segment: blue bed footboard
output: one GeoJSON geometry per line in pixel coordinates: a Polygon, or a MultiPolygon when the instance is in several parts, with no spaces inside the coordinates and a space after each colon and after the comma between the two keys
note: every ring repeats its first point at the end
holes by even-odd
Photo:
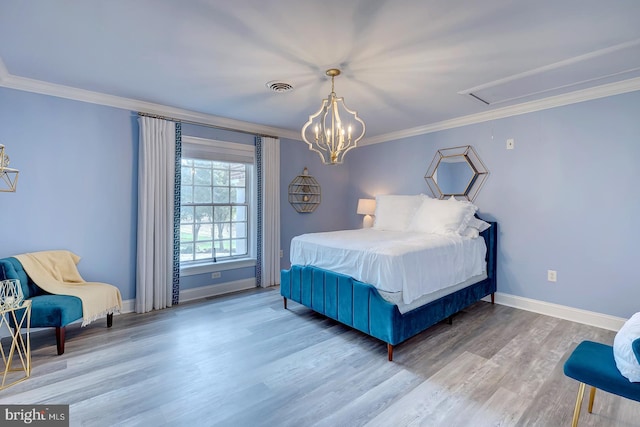
{"type": "Polygon", "coordinates": [[[481,234],[487,244],[487,278],[479,282],[405,313],[401,314],[396,306],[383,299],[374,286],[360,282],[348,276],[310,266],[293,265],[290,270],[281,270],[281,294],[284,298],[285,306],[289,298],[315,311],[387,343],[389,360],[392,360],[393,346],[400,343],[458,312],[471,304],[496,291],[497,224],[493,221],[490,228],[481,234]]]}
{"type": "Polygon", "coordinates": [[[372,286],[355,280],[347,276],[311,266],[301,266],[295,265],[289,270],[282,270],[281,275],[281,295],[285,298],[290,299],[306,306],[317,312],[384,341],[388,343],[395,344],[392,325],[398,322],[400,314],[396,306],[382,299],[376,289],[372,286]]]}

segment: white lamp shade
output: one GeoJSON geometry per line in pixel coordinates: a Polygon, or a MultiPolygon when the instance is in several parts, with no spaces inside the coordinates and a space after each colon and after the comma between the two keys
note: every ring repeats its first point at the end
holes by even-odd
{"type": "Polygon", "coordinates": [[[375,213],[376,202],[375,199],[359,199],[357,207],[357,214],[366,215],[374,215],[375,213]]]}

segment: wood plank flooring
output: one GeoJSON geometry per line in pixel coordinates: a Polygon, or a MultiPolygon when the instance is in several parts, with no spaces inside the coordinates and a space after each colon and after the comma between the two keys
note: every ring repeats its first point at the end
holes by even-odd
{"type": "MultiPolygon", "coordinates": [[[[612,344],[614,332],[480,301],[454,316],[453,326],[443,322],[395,348],[393,362],[387,361],[385,344],[317,314],[292,301],[284,311],[278,289],[254,290],[200,301],[142,315],[130,314],[115,316],[113,328],[107,329],[104,319],[82,329],[76,324],[68,328],[65,354],[57,357],[53,329],[32,334],[32,378],[0,392],[0,404],[69,404],[71,426],[490,426],[570,426],[578,383],[562,375],[563,363],[578,342],[587,339],[612,344]]],[[[583,407],[579,426],[640,426],[640,404],[598,390],[592,415],[583,407]]]]}

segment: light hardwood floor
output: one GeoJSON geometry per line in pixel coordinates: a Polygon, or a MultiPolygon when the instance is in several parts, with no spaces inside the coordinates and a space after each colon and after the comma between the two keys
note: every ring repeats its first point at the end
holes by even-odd
{"type": "MultiPolygon", "coordinates": [[[[65,354],[57,357],[53,329],[32,334],[32,378],[0,392],[0,404],[70,404],[71,426],[351,426],[569,426],[578,384],[562,374],[563,363],[578,342],[588,339],[611,344],[614,332],[485,302],[476,303],[454,317],[453,326],[443,322],[395,348],[393,363],[387,361],[385,344],[321,316],[291,301],[284,311],[278,289],[249,291],[187,304],[143,315],[131,314],[115,316],[113,328],[107,329],[103,320],[82,329],[76,324],[68,328],[65,354]]],[[[582,413],[580,426],[640,426],[640,404],[598,391],[593,414],[582,413]]]]}

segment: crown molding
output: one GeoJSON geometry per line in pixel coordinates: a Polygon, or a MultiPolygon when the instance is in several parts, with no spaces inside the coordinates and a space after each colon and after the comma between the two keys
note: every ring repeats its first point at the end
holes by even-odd
{"type": "MultiPolygon", "coordinates": [[[[263,135],[271,135],[301,141],[300,132],[292,130],[260,125],[252,123],[188,110],[184,109],[96,92],[13,75],[9,73],[4,63],[0,57],[0,87],[25,91],[128,110],[170,117],[181,120],[190,121],[232,130],[236,130],[263,135]]],[[[447,120],[363,139],[359,145],[363,146],[377,144],[474,124],[533,112],[640,90],[640,77],[607,84],[550,97],[447,120]]]]}
{"type": "MultiPolygon", "coordinates": [[[[548,71],[552,71],[560,69],[579,64],[594,58],[599,58],[611,54],[622,52],[627,56],[631,55],[634,53],[624,52],[627,49],[636,47],[640,45],[640,39],[635,39],[630,41],[611,46],[576,56],[560,61],[503,78],[457,92],[462,95],[468,95],[489,88],[491,88],[528,77],[542,74],[548,71]]],[[[603,78],[612,76],[619,73],[599,76],[594,78],[603,78]]],[[[585,79],[584,81],[574,83],[579,84],[590,81],[585,79]]],[[[505,101],[501,101],[492,101],[491,104],[505,101]]],[[[633,71],[634,69],[624,71],[633,71]]]]}
{"type": "Polygon", "coordinates": [[[640,77],[575,91],[542,99],[500,108],[485,112],[464,116],[427,125],[389,133],[370,138],[365,138],[359,146],[363,146],[392,141],[401,139],[469,125],[533,112],[605,97],[636,91],[640,90],[640,77]]]}
{"type": "Polygon", "coordinates": [[[299,140],[300,136],[299,132],[292,130],[261,125],[188,110],[139,100],[110,95],[98,92],[12,75],[8,71],[0,57],[0,86],[13,89],[90,103],[155,115],[171,117],[176,119],[194,122],[232,130],[254,133],[258,135],[269,135],[299,140]]]}

